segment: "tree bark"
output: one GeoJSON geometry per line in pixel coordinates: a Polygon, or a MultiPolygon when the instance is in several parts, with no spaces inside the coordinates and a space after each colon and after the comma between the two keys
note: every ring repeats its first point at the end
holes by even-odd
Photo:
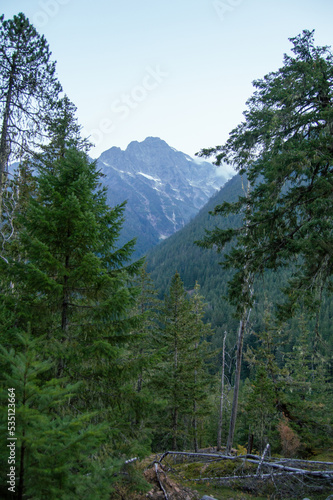
{"type": "Polygon", "coordinates": [[[233,400],[231,416],[229,428],[229,432],[228,437],[226,448],[226,453],[230,454],[233,442],[236,420],[237,416],[238,402],[239,389],[241,369],[242,355],[243,342],[246,322],[247,310],[245,308],[243,316],[240,322],[238,334],[237,348],[236,361],[236,368],[233,400]]]}
{"type": "MultiPolygon", "coordinates": [[[[194,394],[193,411],[193,421],[194,441],[194,451],[198,453],[198,445],[197,426],[197,404],[196,397],[194,394]]],[[[194,379],[195,391],[196,393],[197,385],[197,371],[195,368],[194,373],[194,379]]],[[[195,347],[196,351],[198,349],[198,345],[196,342],[195,347]]]]}
{"type": "Polygon", "coordinates": [[[5,172],[8,163],[10,151],[10,146],[8,142],[8,124],[9,120],[13,89],[14,82],[15,66],[15,61],[16,57],[14,54],[8,86],[5,109],[4,112],[1,131],[0,146],[0,218],[2,214],[2,204],[4,181],[5,172]]]}
{"type": "MultiPolygon", "coordinates": [[[[193,425],[194,439],[193,437],[194,451],[197,452],[198,452],[198,444],[197,425],[197,403],[195,399],[194,398],[193,408],[194,414],[193,421],[193,425]]],[[[196,374],[195,375],[196,377],[196,374]]]]}
{"type": "MultiPolygon", "coordinates": [[[[172,426],[173,432],[173,449],[177,451],[177,442],[178,420],[178,410],[175,396],[174,399],[174,404],[175,406],[173,410],[172,426]]],[[[178,334],[176,330],[175,329],[174,338],[174,392],[176,389],[178,376],[177,372],[178,364],[178,334]]]]}
{"type": "MultiPolygon", "coordinates": [[[[68,318],[69,296],[68,287],[67,289],[68,283],[68,277],[65,273],[63,285],[63,294],[61,314],[61,329],[63,334],[61,342],[65,341],[67,337],[68,323],[69,323],[68,318]]],[[[58,377],[62,377],[65,367],[65,362],[63,358],[59,360],[58,371],[58,377]]],[[[65,256],[65,268],[67,272],[69,265],[69,256],[65,256]]],[[[70,235],[68,232],[68,238],[70,235]]]]}
{"type": "MultiPolygon", "coordinates": [[[[230,455],[233,442],[236,422],[238,405],[238,400],[240,379],[241,371],[242,357],[243,341],[246,328],[251,312],[251,307],[245,303],[243,307],[243,312],[240,321],[237,345],[236,364],[236,368],[234,390],[232,409],[229,428],[229,432],[226,449],[226,453],[230,455]]],[[[252,284],[253,286],[253,277],[248,269],[248,263],[246,260],[244,267],[244,280],[242,284],[243,294],[244,296],[249,292],[251,296],[253,292],[252,284]]],[[[246,195],[248,198],[251,187],[249,180],[246,195]]],[[[250,210],[250,206],[247,204],[247,214],[250,210]]],[[[247,227],[247,215],[245,221],[247,227]]],[[[242,190],[245,192],[244,185],[242,190]]]]}
{"type": "Polygon", "coordinates": [[[224,388],[225,366],[225,347],[226,337],[227,333],[225,332],[223,340],[222,359],[222,365],[221,386],[220,408],[219,417],[218,435],[217,440],[217,451],[220,451],[221,449],[222,427],[223,419],[224,393],[224,388]]]}
{"type": "Polygon", "coordinates": [[[173,432],[173,449],[176,450],[177,450],[177,440],[178,422],[178,408],[174,408],[173,415],[173,428],[172,426],[173,432]]]}
{"type": "Polygon", "coordinates": [[[251,429],[249,428],[248,442],[247,449],[247,454],[251,454],[252,453],[253,443],[254,436],[251,432],[251,429]]]}

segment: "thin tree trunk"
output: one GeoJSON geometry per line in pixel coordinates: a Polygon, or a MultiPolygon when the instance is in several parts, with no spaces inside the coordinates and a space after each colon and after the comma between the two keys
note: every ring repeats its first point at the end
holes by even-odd
{"type": "Polygon", "coordinates": [[[226,453],[230,455],[233,442],[236,422],[238,406],[238,401],[240,380],[242,360],[242,353],[244,336],[245,332],[250,316],[251,312],[251,308],[244,307],[243,315],[240,321],[239,329],[238,334],[237,349],[236,360],[236,368],[233,400],[227,444],[226,449],[226,453]]]}
{"type": "Polygon", "coordinates": [[[173,415],[173,448],[176,452],[177,450],[177,440],[178,422],[178,408],[174,408],[173,415]]]}
{"type": "MultiPolygon", "coordinates": [[[[236,364],[236,368],[233,400],[231,416],[230,420],[229,431],[226,449],[226,453],[230,455],[233,442],[236,422],[238,405],[239,388],[241,371],[243,342],[245,331],[251,312],[251,308],[244,303],[243,312],[240,321],[237,344],[236,364]]],[[[246,260],[244,267],[243,296],[249,292],[251,296],[253,292],[252,284],[253,286],[253,275],[248,270],[248,263],[246,260]]],[[[246,196],[248,196],[251,188],[249,181],[246,196]]],[[[250,211],[250,205],[247,206],[247,211],[250,211]]],[[[247,226],[247,221],[245,218],[245,223],[247,226]]],[[[244,186],[243,187],[243,191],[245,191],[244,186]]]]}
{"type": "MultiPolygon", "coordinates": [[[[137,385],[137,392],[140,393],[142,389],[143,377],[143,369],[141,368],[138,376],[137,385]]],[[[140,349],[139,353],[141,357],[143,353],[143,349],[140,349]]]]}
{"type": "Polygon", "coordinates": [[[237,348],[236,361],[236,368],[233,401],[230,422],[229,429],[229,433],[226,448],[226,453],[230,454],[233,442],[236,420],[237,416],[238,402],[239,389],[241,369],[242,355],[243,342],[246,323],[247,309],[244,310],[243,316],[240,322],[238,334],[237,348]]]}
{"type": "MultiPolygon", "coordinates": [[[[194,440],[193,445],[194,443],[194,451],[197,452],[198,452],[198,441],[197,422],[197,404],[196,399],[194,399],[193,408],[194,413],[193,422],[194,440]]],[[[195,372],[195,379],[196,379],[196,370],[195,372]]],[[[196,380],[195,380],[195,384],[196,384],[196,380]]]]}
{"type": "Polygon", "coordinates": [[[2,217],[2,206],[3,190],[5,182],[5,172],[7,168],[9,156],[9,147],[7,135],[8,135],[8,125],[10,105],[10,89],[7,95],[7,99],[6,106],[2,123],[0,145],[0,217],[2,217]]]}
{"type": "MultiPolygon", "coordinates": [[[[173,433],[173,449],[177,451],[177,443],[178,421],[178,410],[176,401],[176,397],[174,397],[174,402],[175,406],[173,410],[173,427],[172,425],[173,433]]],[[[175,330],[174,341],[174,391],[176,390],[178,374],[177,375],[178,361],[178,336],[176,331],[175,330]]]]}
{"type": "Polygon", "coordinates": [[[6,104],[3,117],[1,132],[0,145],[0,219],[2,215],[2,209],[3,189],[4,185],[5,171],[7,167],[10,151],[8,140],[8,126],[12,96],[14,80],[15,64],[15,58],[12,65],[7,94],[6,100],[6,104]]]}
{"type": "MultiPolygon", "coordinates": [[[[197,424],[197,403],[196,399],[197,387],[197,371],[195,367],[194,374],[194,393],[193,412],[194,412],[193,417],[193,422],[194,440],[193,445],[194,443],[194,449],[196,453],[198,450],[198,445],[197,424]]],[[[195,347],[196,352],[198,348],[198,343],[196,343],[195,347]]],[[[197,357],[197,352],[196,355],[197,357]]]]}
{"type": "Polygon", "coordinates": [[[222,366],[221,387],[220,407],[219,418],[218,434],[217,441],[217,451],[221,450],[222,429],[223,417],[224,395],[224,388],[225,366],[225,345],[227,332],[225,332],[223,341],[222,358],[222,366]]]}
{"type": "MultiPolygon", "coordinates": [[[[61,328],[63,335],[61,342],[65,341],[67,337],[68,323],[69,325],[68,315],[68,311],[69,295],[67,287],[68,281],[68,276],[66,275],[64,276],[63,289],[64,289],[63,294],[62,304],[61,317],[61,328]]],[[[65,367],[65,361],[62,357],[59,362],[58,369],[58,377],[62,377],[65,367]]],[[[65,256],[65,269],[67,270],[69,267],[69,256],[65,256]]]]}
{"type": "MultiPolygon", "coordinates": [[[[143,370],[141,367],[140,372],[138,377],[137,386],[137,392],[140,393],[142,389],[143,377],[143,370]]],[[[143,300],[141,303],[141,313],[143,316],[146,310],[145,307],[143,300]]],[[[142,356],[144,350],[142,349],[144,348],[140,348],[139,353],[140,356],[142,356]]],[[[144,290],[144,282],[142,285],[143,288],[141,289],[144,290]]],[[[142,295],[143,295],[143,291],[142,290],[142,295]]]]}
{"type": "Polygon", "coordinates": [[[249,427],[248,441],[247,448],[247,454],[251,454],[252,453],[253,443],[254,436],[252,432],[251,434],[251,427],[249,427]]]}

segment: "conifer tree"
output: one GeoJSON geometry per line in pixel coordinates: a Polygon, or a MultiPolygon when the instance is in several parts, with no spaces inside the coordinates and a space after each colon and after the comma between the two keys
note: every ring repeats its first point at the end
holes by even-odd
{"type": "Polygon", "coordinates": [[[188,369],[192,371],[192,382],[189,387],[188,396],[190,401],[192,400],[192,407],[189,405],[188,413],[191,418],[191,434],[193,437],[193,448],[196,453],[199,447],[199,423],[204,421],[204,417],[208,415],[211,409],[208,399],[209,394],[210,382],[208,371],[208,363],[212,355],[209,351],[209,344],[214,333],[209,324],[203,323],[204,309],[204,299],[200,292],[200,285],[196,283],[193,293],[190,298],[191,310],[193,316],[191,342],[187,353],[188,361],[188,369]]]}
{"type": "Polygon", "coordinates": [[[131,333],[139,324],[139,318],[130,314],[134,306],[137,292],[132,282],[140,267],[142,262],[130,263],[134,240],[118,248],[117,241],[122,225],[124,204],[111,208],[107,206],[105,190],[99,188],[100,175],[94,162],[88,158],[85,143],[81,141],[77,124],[73,114],[73,107],[65,97],[59,104],[57,110],[57,120],[50,122],[50,141],[41,154],[36,155],[31,163],[38,173],[36,178],[37,195],[30,199],[29,205],[20,220],[22,227],[20,241],[23,258],[19,261],[11,259],[8,265],[2,264],[3,272],[15,283],[15,287],[3,295],[6,307],[11,312],[15,308],[15,323],[12,328],[24,328],[30,321],[33,337],[43,337],[42,345],[45,355],[56,361],[54,376],[60,377],[67,376],[70,382],[84,381],[83,385],[73,404],[78,411],[97,410],[98,414],[97,420],[109,421],[109,444],[114,447],[113,439],[118,439],[118,443],[127,441],[119,437],[121,432],[128,433],[128,443],[132,443],[129,403],[124,390],[132,374],[127,374],[124,362],[131,338],[131,333]]]}
{"type": "MultiPolygon", "coordinates": [[[[283,67],[254,82],[255,92],[249,100],[244,122],[231,132],[228,141],[222,146],[200,152],[202,156],[216,155],[216,165],[224,161],[236,167],[240,174],[245,174],[252,187],[250,192],[233,203],[226,202],[216,207],[213,213],[225,217],[234,214],[242,215],[243,219],[237,227],[224,230],[217,228],[206,235],[202,245],[223,250],[226,244],[232,241],[234,245],[225,256],[222,266],[236,270],[229,283],[228,300],[240,312],[253,304],[252,287],[246,285],[268,269],[286,268],[293,264],[294,275],[283,287],[287,301],[279,310],[281,318],[291,317],[303,303],[312,313],[317,310],[326,286],[329,291],[332,271],[332,199],[331,195],[333,154],[332,143],[333,103],[333,56],[328,47],[314,47],[314,33],[306,30],[300,35],[292,39],[294,57],[285,55],[283,67]]],[[[228,449],[232,445],[234,422],[231,421],[228,443],[228,449]]],[[[242,356],[242,335],[239,335],[239,364],[242,356]]],[[[237,411],[237,393],[233,405],[237,411]]],[[[232,420],[237,412],[233,411],[232,420]]]]}
{"type": "Polygon", "coordinates": [[[165,298],[164,305],[161,316],[162,329],[160,337],[163,348],[163,356],[154,378],[154,383],[159,394],[165,401],[164,418],[166,426],[164,430],[166,434],[171,436],[170,443],[174,450],[181,446],[190,444],[186,435],[190,434],[194,447],[198,448],[198,434],[197,425],[199,417],[205,415],[209,408],[203,405],[207,400],[208,381],[206,376],[204,363],[208,356],[205,345],[199,342],[212,331],[202,322],[203,308],[198,284],[191,299],[185,290],[180,275],[176,272],[171,281],[169,293],[165,298]],[[188,418],[191,423],[188,427],[188,418]]]}
{"type": "Polygon", "coordinates": [[[163,394],[167,405],[165,411],[167,414],[166,424],[171,436],[171,446],[176,451],[180,440],[180,420],[181,416],[187,408],[189,402],[185,396],[184,391],[188,381],[186,372],[184,372],[184,363],[183,354],[187,346],[187,340],[190,324],[190,304],[179,274],[177,272],[173,277],[171,281],[169,294],[165,298],[162,321],[164,327],[161,337],[163,344],[167,349],[163,361],[160,365],[155,380],[163,390],[163,394]]]}
{"type": "Polygon", "coordinates": [[[137,336],[137,340],[132,347],[136,354],[132,353],[132,357],[135,356],[139,362],[140,369],[137,382],[137,393],[141,392],[150,378],[149,372],[154,369],[158,357],[159,347],[158,349],[157,332],[159,331],[158,320],[159,313],[161,309],[161,301],[157,298],[158,293],[148,272],[146,262],[140,270],[139,274],[135,277],[135,284],[138,289],[138,294],[133,314],[142,316],[142,321],[138,330],[133,333],[137,336]]]}
{"type": "Polygon", "coordinates": [[[35,144],[42,142],[45,131],[45,115],[52,115],[53,104],[58,98],[61,87],[55,75],[55,63],[51,61],[51,53],[45,38],[38,33],[23,13],[19,13],[10,20],[4,20],[3,14],[0,18],[0,113],[1,122],[0,127],[0,197],[3,191],[4,175],[7,169],[8,161],[20,157],[23,152],[32,151],[35,144]]]}
{"type": "Polygon", "coordinates": [[[283,415],[291,424],[302,440],[303,447],[312,450],[320,446],[327,446],[333,441],[332,424],[332,384],[329,379],[328,362],[327,356],[321,353],[316,341],[312,336],[304,315],[301,315],[294,323],[293,327],[297,329],[299,333],[295,343],[289,352],[285,354],[284,376],[282,381],[283,395],[283,415]]]}
{"type": "Polygon", "coordinates": [[[264,367],[261,366],[257,368],[254,380],[248,385],[246,397],[246,403],[244,407],[244,419],[249,429],[249,435],[253,434],[254,438],[253,444],[261,454],[264,450],[268,442],[272,448],[273,445],[271,438],[273,433],[276,429],[279,414],[277,409],[274,384],[264,367]]]}
{"type": "Polygon", "coordinates": [[[159,313],[161,306],[161,302],[157,297],[157,292],[144,264],[134,279],[132,285],[138,290],[134,307],[130,313],[131,317],[136,318],[135,328],[129,332],[129,340],[125,344],[121,354],[121,370],[124,379],[120,391],[118,403],[124,416],[127,411],[131,434],[136,436],[135,442],[132,448],[132,452],[135,456],[144,455],[150,452],[151,434],[155,416],[158,406],[158,399],[151,384],[157,369],[157,364],[161,357],[161,347],[158,340],[160,328],[158,322],[159,313]]]}
{"type": "Polygon", "coordinates": [[[251,370],[251,376],[244,389],[241,420],[249,431],[249,441],[248,446],[254,445],[261,453],[269,441],[271,448],[280,451],[277,439],[277,425],[285,407],[285,399],[283,394],[285,373],[284,365],[287,337],[284,325],[274,319],[272,307],[267,305],[263,315],[263,328],[257,333],[252,331],[253,336],[257,339],[252,346],[248,346],[244,357],[251,370]]]}
{"type": "Polygon", "coordinates": [[[314,31],[304,30],[302,34],[289,40],[293,43],[293,57],[285,54],[283,67],[254,82],[255,92],[248,102],[244,122],[234,129],[225,145],[202,151],[201,156],[215,154],[218,165],[222,160],[234,165],[241,174],[246,174],[252,186],[251,192],[234,203],[224,203],[216,208],[214,213],[224,216],[233,213],[243,214],[249,207],[248,214],[239,228],[217,231],[207,238],[207,243],[222,248],[229,241],[233,240],[237,243],[226,257],[225,266],[237,270],[230,284],[229,298],[232,303],[238,303],[244,276],[244,265],[246,261],[246,272],[263,273],[267,268],[278,269],[294,264],[294,276],[285,287],[287,300],[286,306],[281,310],[282,316],[290,317],[301,303],[315,311],[327,283],[328,286],[332,270],[331,262],[332,254],[332,202],[331,195],[333,154],[332,143],[333,101],[333,55],[328,47],[315,47],[314,42],[314,31]]]}
{"type": "Polygon", "coordinates": [[[331,385],[328,379],[328,369],[327,360],[311,337],[305,317],[295,318],[291,328],[297,332],[297,338],[290,342],[291,334],[286,325],[275,324],[271,313],[265,312],[265,329],[257,334],[259,344],[247,348],[245,359],[254,370],[254,376],[250,381],[245,394],[246,403],[243,407],[246,417],[246,425],[251,425],[251,430],[256,440],[254,444],[262,450],[266,443],[264,439],[268,437],[272,447],[280,451],[277,439],[279,422],[284,429],[294,428],[302,439],[302,447],[311,450],[315,447],[314,443],[322,445],[325,434],[326,445],[332,437],[330,430],[331,414],[331,385]]]}

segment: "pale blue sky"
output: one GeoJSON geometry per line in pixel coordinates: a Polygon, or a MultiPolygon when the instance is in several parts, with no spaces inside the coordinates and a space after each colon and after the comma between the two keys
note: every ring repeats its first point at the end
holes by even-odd
{"type": "Polygon", "coordinates": [[[96,157],[103,151],[113,146],[124,148],[133,140],[142,140],[148,136],[159,136],[175,148],[192,155],[202,148],[224,143],[231,129],[241,121],[246,99],[253,93],[252,81],[278,69],[283,63],[283,53],[290,53],[291,44],[287,39],[301,33],[303,29],[316,29],[315,39],[318,45],[333,45],[333,1],[327,0],[123,0],[1,0],[1,11],[7,19],[20,12],[24,12],[40,33],[45,35],[57,65],[58,75],[65,91],[78,109],[78,118],[86,134],[90,134],[97,146],[91,150],[91,156],[96,157]]]}

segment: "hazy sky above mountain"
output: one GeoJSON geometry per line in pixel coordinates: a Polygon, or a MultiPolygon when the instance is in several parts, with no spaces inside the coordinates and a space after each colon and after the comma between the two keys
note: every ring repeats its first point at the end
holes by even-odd
{"type": "Polygon", "coordinates": [[[290,53],[291,44],[287,39],[301,33],[303,29],[315,30],[316,45],[333,45],[333,0],[125,0],[1,0],[2,11],[7,19],[20,12],[24,13],[41,33],[45,35],[57,65],[58,75],[65,91],[77,107],[79,121],[96,146],[91,151],[91,156],[96,157],[103,151],[113,146],[124,148],[133,140],[141,141],[148,136],[159,136],[171,146],[191,155],[202,148],[224,143],[231,129],[241,122],[246,100],[253,92],[252,81],[282,66],[284,53],[290,53]]]}

